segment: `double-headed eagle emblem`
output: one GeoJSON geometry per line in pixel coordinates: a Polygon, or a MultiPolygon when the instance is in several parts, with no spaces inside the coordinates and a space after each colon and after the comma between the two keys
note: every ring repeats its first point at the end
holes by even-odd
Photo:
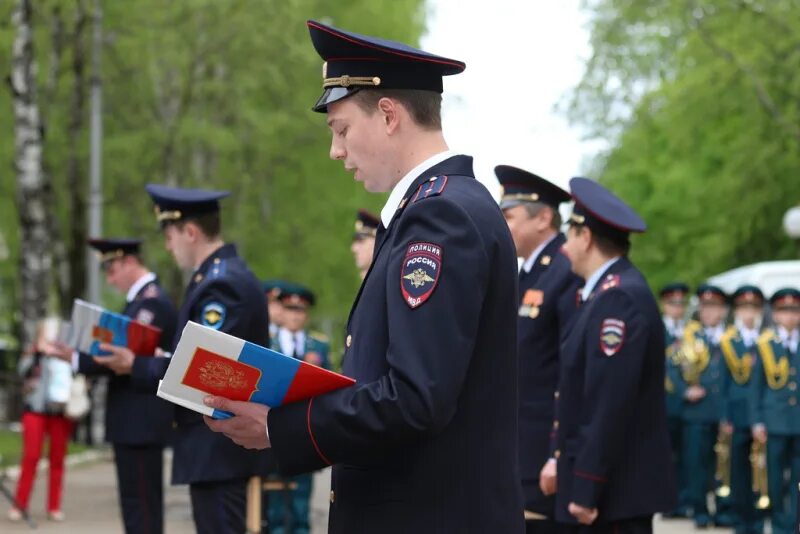
{"type": "Polygon", "coordinates": [[[421,287],[430,282],[435,282],[434,278],[430,277],[425,270],[421,268],[418,268],[402,278],[410,281],[412,285],[417,288],[421,287]]]}

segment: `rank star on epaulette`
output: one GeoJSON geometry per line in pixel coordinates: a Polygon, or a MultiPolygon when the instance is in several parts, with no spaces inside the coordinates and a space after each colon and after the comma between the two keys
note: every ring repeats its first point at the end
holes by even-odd
{"type": "Polygon", "coordinates": [[[623,345],[626,327],[624,321],[613,318],[607,318],[601,323],[600,340],[600,347],[604,354],[609,357],[614,355],[619,352],[623,345]]]}
{"type": "Polygon", "coordinates": [[[408,246],[403,262],[400,277],[401,293],[407,305],[413,309],[419,307],[430,297],[438,282],[440,276],[442,264],[442,250],[440,246],[434,243],[416,242],[408,246]]]}

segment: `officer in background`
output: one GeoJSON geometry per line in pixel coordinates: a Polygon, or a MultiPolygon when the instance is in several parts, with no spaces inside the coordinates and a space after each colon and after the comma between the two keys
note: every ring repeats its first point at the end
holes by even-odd
{"type": "Polygon", "coordinates": [[[525,531],[518,464],[516,317],[517,262],[513,241],[496,201],[474,177],[472,158],[449,151],[441,129],[442,76],[462,72],[465,64],[401,44],[344,31],[309,20],[312,42],[323,60],[323,94],[313,109],[326,113],[332,137],[330,157],[341,161],[370,192],[391,192],[381,213],[373,263],[355,300],[347,325],[343,373],[355,379],[357,384],[307,400],[270,409],[262,405],[209,397],[205,404],[237,414],[226,421],[205,420],[210,427],[249,448],[271,447],[283,474],[297,474],[333,464],[330,521],[330,533],[489,532],[516,534],[525,531]]]}
{"type": "MultiPolygon", "coordinates": [[[[302,285],[286,283],[281,293],[280,301],[284,309],[284,321],[271,348],[284,354],[327,369],[329,368],[329,342],[327,337],[317,332],[309,332],[306,328],[309,308],[315,304],[315,296],[312,291],[302,285]]],[[[290,484],[295,484],[296,488],[288,492],[272,494],[269,507],[269,516],[270,534],[307,534],[310,529],[310,501],[312,490],[312,473],[306,473],[284,479],[290,484]]]]}
{"type": "MultiPolygon", "coordinates": [[[[58,345],[58,357],[71,362],[75,371],[90,376],[109,376],[105,413],[106,440],[112,444],[118,484],[118,495],[126,534],[163,533],[163,448],[169,443],[174,405],[155,396],[155,389],[143,389],[136,387],[129,375],[118,375],[96,361],[91,355],[75,351],[69,347],[58,345]]],[[[176,327],[177,313],[173,304],[159,284],[156,275],[143,264],[140,251],[141,241],[137,239],[88,239],[88,245],[97,252],[107,283],[127,298],[122,314],[139,322],[161,329],[160,345],[161,349],[171,349],[176,327]]]]}
{"type": "Polygon", "coordinates": [[[680,518],[688,517],[690,512],[687,493],[687,485],[683,462],[682,447],[682,441],[683,421],[681,415],[681,409],[683,401],[678,390],[678,385],[680,381],[680,344],[683,338],[683,332],[686,323],[685,319],[687,300],[689,289],[688,285],[682,282],[672,282],[662,287],[659,294],[665,331],[666,378],[665,383],[667,418],[673,459],[678,486],[678,506],[672,511],[664,514],[665,517],[680,518]]]}
{"type": "Polygon", "coordinates": [[[280,295],[287,282],[283,280],[275,279],[262,281],[262,288],[266,297],[269,321],[269,334],[271,343],[275,340],[279,329],[283,323],[283,306],[280,301],[280,295]]]}
{"type": "Polygon", "coordinates": [[[356,268],[358,269],[361,280],[365,278],[371,264],[374,250],[375,239],[380,220],[377,216],[361,208],[356,214],[355,229],[351,246],[351,251],[354,257],[356,268]]]}
{"type": "MultiPolygon", "coordinates": [[[[724,320],[727,314],[728,297],[721,288],[708,284],[701,284],[696,291],[698,302],[698,320],[689,321],[684,331],[684,337],[681,347],[681,378],[679,390],[684,401],[682,412],[684,421],[683,450],[686,479],[688,483],[688,498],[693,510],[695,525],[699,528],[707,528],[713,523],[732,523],[732,518],[725,517],[712,518],[707,505],[707,495],[713,484],[716,464],[715,445],[718,439],[724,403],[723,388],[723,376],[725,368],[720,346],[720,341],[725,331],[724,320]]],[[[720,511],[715,492],[715,510],[720,511]]]]}
{"type": "MultiPolygon", "coordinates": [[[[187,322],[192,321],[262,346],[269,346],[267,306],[261,284],[238,255],[234,244],[226,244],[222,238],[219,200],[227,196],[227,192],[178,188],[150,184],[145,187],[155,205],[156,218],[161,225],[167,247],[180,268],[193,270],[177,320],[177,334],[172,344],[173,351],[187,322]]],[[[174,446],[172,482],[176,484],[189,484],[193,516],[197,532],[203,534],[240,533],[245,531],[246,482],[250,476],[268,474],[268,455],[242,449],[223,436],[210,431],[199,413],[180,407],[175,407],[176,428],[174,446]]],[[[168,358],[134,358],[130,351],[118,349],[104,363],[119,373],[131,373],[133,383],[155,390],[159,379],[163,378],[169,363],[168,358]]]]}
{"type": "MultiPolygon", "coordinates": [[[[550,457],[550,434],[554,418],[554,396],[558,379],[559,345],[577,308],[576,293],[580,280],[571,270],[569,261],[562,251],[565,239],[560,232],[561,222],[558,205],[571,199],[569,193],[537,175],[511,166],[495,166],[495,173],[503,189],[500,205],[514,241],[518,257],[524,258],[519,277],[519,304],[517,322],[517,342],[519,358],[519,441],[520,471],[525,502],[526,530],[530,533],[554,533],[560,531],[554,520],[554,497],[544,495],[540,486],[540,472],[550,457]]],[[[551,459],[552,484],[555,484],[555,460],[551,459]]]]}
{"type": "Polygon", "coordinates": [[[775,292],[770,299],[774,328],[766,329],[758,341],[759,365],[754,371],[753,386],[752,418],[754,439],[767,446],[767,476],[773,534],[789,534],[796,531],[794,527],[798,517],[797,500],[794,493],[800,482],[800,393],[798,389],[798,371],[800,367],[800,291],[793,288],[783,288],[775,292]],[[789,473],[788,482],[785,476],[789,473]]]}
{"type": "Polygon", "coordinates": [[[664,394],[664,330],[657,303],[645,279],[628,258],[630,232],[645,232],[646,224],[628,205],[598,183],[584,178],[572,178],[569,188],[576,203],[570,218],[565,248],[574,272],[586,281],[580,292],[581,303],[573,326],[562,348],[556,421],[554,425],[557,468],[556,518],[564,524],[563,532],[588,533],[651,533],[653,513],[672,510],[676,502],[675,476],[669,462],[670,450],[664,394]]]}
{"type": "Polygon", "coordinates": [[[754,496],[751,457],[752,448],[751,413],[753,369],[757,358],[757,341],[761,334],[761,326],[763,318],[764,296],[759,288],[751,285],[743,285],[735,290],[732,296],[734,322],[722,336],[720,344],[725,363],[724,384],[724,402],[722,430],[730,436],[729,466],[730,482],[730,505],[736,534],[761,534],[763,530],[763,520],[756,509],[754,496]]]}

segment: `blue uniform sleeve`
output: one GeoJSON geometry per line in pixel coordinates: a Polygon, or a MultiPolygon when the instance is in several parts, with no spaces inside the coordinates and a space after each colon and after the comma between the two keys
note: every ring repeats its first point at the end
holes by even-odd
{"type": "Polygon", "coordinates": [[[623,460],[621,453],[624,449],[624,434],[636,405],[636,399],[645,359],[656,358],[663,362],[662,354],[647,354],[647,344],[651,332],[642,314],[638,313],[631,298],[621,291],[613,289],[600,295],[587,324],[583,403],[580,433],[580,449],[575,453],[574,476],[569,501],[590,508],[597,507],[601,499],[609,473],[623,460]]]}
{"type": "Polygon", "coordinates": [[[410,205],[395,223],[398,227],[381,253],[389,255],[386,274],[387,308],[372,313],[388,313],[389,336],[388,347],[375,347],[375,357],[385,361],[386,373],[376,379],[306,401],[276,408],[269,414],[269,435],[281,472],[291,474],[315,470],[327,464],[342,463],[361,466],[384,457],[392,451],[436,434],[448,425],[456,412],[459,397],[470,363],[489,277],[504,274],[489,272],[488,247],[482,243],[472,220],[462,208],[442,197],[436,197],[410,205]],[[419,242],[434,244],[442,250],[437,283],[427,300],[413,308],[403,293],[402,282],[409,246],[419,242]]]}

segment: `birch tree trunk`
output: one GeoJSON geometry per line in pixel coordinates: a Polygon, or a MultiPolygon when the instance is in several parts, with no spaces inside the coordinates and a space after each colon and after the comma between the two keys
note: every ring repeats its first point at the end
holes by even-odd
{"type": "Polygon", "coordinates": [[[49,185],[43,171],[42,160],[43,145],[41,120],[36,93],[36,69],[33,51],[32,0],[18,0],[12,19],[16,32],[12,50],[11,73],[9,81],[13,99],[15,142],[16,197],[20,229],[20,297],[22,330],[20,341],[25,348],[34,340],[36,324],[46,313],[52,265],[48,207],[49,185]]]}

